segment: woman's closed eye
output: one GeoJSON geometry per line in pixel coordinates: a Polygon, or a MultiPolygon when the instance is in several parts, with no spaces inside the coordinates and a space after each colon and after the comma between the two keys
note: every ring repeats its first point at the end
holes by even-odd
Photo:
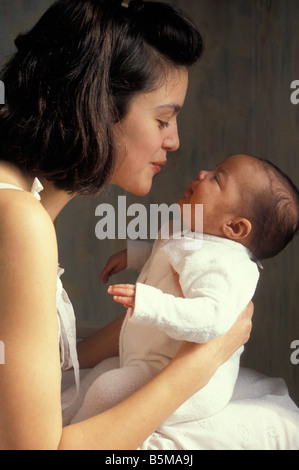
{"type": "Polygon", "coordinates": [[[159,120],[158,119],[159,127],[161,128],[165,128],[169,126],[169,123],[165,121],[159,120]]]}

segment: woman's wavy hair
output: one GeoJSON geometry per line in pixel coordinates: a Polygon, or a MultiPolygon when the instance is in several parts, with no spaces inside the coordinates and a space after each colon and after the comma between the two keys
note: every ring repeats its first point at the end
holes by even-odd
{"type": "Polygon", "coordinates": [[[38,22],[29,32],[19,35],[15,41],[17,51],[4,69],[1,78],[5,85],[6,104],[0,107],[0,158],[12,162],[28,174],[48,179],[59,189],[72,193],[91,195],[98,193],[111,176],[115,162],[113,134],[113,124],[125,117],[132,99],[138,93],[152,91],[158,87],[162,76],[169,67],[188,67],[194,64],[201,55],[202,41],[200,34],[191,21],[178,10],[164,3],[135,1],[127,2],[123,6],[121,0],[57,0],[46,12],[38,22]]]}

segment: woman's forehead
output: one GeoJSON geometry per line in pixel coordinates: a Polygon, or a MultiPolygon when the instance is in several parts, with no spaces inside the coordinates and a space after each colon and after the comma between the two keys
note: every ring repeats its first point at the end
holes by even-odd
{"type": "Polygon", "coordinates": [[[160,84],[158,88],[152,91],[138,94],[133,99],[131,105],[146,107],[163,111],[173,111],[178,113],[184,104],[188,86],[188,71],[181,71],[174,74],[169,74],[165,80],[160,84]]]}

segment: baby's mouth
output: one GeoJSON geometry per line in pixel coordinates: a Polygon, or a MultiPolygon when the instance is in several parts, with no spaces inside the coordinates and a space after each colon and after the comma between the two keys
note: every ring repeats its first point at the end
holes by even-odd
{"type": "Polygon", "coordinates": [[[190,197],[193,193],[192,189],[190,188],[192,187],[188,188],[187,191],[186,189],[184,193],[185,197],[190,197]]]}

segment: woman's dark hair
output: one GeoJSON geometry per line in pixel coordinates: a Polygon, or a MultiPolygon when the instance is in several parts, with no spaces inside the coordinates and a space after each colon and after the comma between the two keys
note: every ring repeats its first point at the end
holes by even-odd
{"type": "Polygon", "coordinates": [[[18,50],[3,71],[1,78],[5,84],[6,105],[0,106],[0,158],[14,163],[29,174],[52,181],[58,189],[89,195],[98,193],[111,176],[114,166],[113,124],[125,117],[132,98],[138,93],[151,91],[158,87],[162,75],[171,67],[188,67],[195,63],[201,54],[202,46],[201,36],[189,19],[176,9],[164,3],[131,1],[128,7],[122,6],[122,0],[57,0],[46,12],[32,30],[17,37],[15,44],[18,50]]]}

